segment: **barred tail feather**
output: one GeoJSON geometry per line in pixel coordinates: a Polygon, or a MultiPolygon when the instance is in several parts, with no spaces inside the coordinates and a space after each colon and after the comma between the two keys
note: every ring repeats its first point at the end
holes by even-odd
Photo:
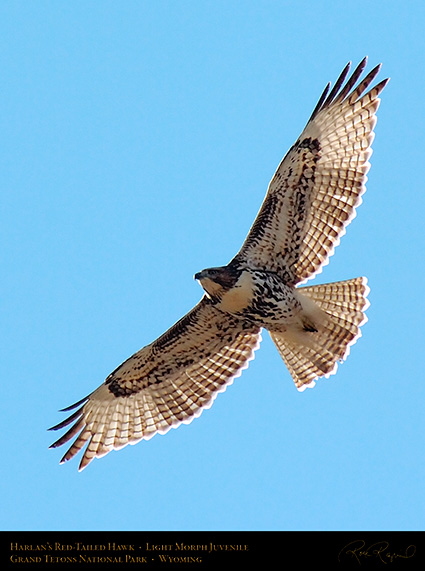
{"type": "Polygon", "coordinates": [[[366,278],[360,277],[350,280],[328,284],[298,288],[297,292],[307,317],[315,326],[312,331],[296,330],[289,330],[283,333],[270,332],[271,337],[290,372],[298,390],[302,391],[306,388],[314,386],[317,378],[328,377],[336,372],[338,362],[342,362],[348,355],[351,347],[361,335],[360,327],[367,321],[365,312],[369,305],[367,298],[369,291],[366,278]]]}

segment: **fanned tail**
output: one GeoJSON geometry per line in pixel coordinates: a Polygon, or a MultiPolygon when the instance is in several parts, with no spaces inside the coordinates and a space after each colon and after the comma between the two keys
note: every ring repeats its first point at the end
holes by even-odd
{"type": "Polygon", "coordinates": [[[321,285],[303,287],[296,290],[303,307],[308,323],[313,324],[306,330],[289,330],[284,333],[270,332],[271,337],[290,372],[298,390],[302,391],[308,387],[314,387],[316,378],[327,377],[336,372],[338,362],[342,362],[349,354],[350,348],[361,335],[360,327],[368,320],[364,313],[369,305],[367,298],[369,291],[366,278],[360,277],[350,280],[321,285]]]}

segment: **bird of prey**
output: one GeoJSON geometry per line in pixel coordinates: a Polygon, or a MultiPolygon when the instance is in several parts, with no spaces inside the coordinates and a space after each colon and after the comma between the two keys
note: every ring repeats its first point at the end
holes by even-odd
{"type": "Polygon", "coordinates": [[[194,275],[205,291],[200,302],[186,315],[155,341],[141,349],[113,371],[98,389],[63,411],[77,410],[51,430],[72,426],[51,447],[57,447],[77,436],[60,462],[70,460],[87,444],[80,463],[80,471],[96,457],[167,431],[200,415],[248,365],[260,343],[262,328],[268,330],[299,391],[314,386],[316,380],[335,373],[338,363],[345,359],[351,346],[360,335],[360,327],[366,320],[368,285],[364,277],[328,284],[299,287],[319,272],[328,261],[358,206],[365,188],[380,94],[389,79],[384,80],[367,91],[380,69],[379,64],[360,81],[367,62],[365,57],[347,80],[350,62],[344,69],[332,89],[327,85],[301,135],[283,158],[269,185],[263,204],[239,252],[226,266],[206,269],[194,275]]]}

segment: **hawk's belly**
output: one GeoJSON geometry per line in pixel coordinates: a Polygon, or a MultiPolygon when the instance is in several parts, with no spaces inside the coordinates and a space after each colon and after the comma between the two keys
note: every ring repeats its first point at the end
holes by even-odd
{"type": "Polygon", "coordinates": [[[221,310],[245,318],[263,327],[275,330],[283,330],[289,325],[298,319],[302,309],[294,294],[294,288],[285,284],[278,275],[270,272],[245,270],[234,287],[227,291],[216,306],[221,310]]]}

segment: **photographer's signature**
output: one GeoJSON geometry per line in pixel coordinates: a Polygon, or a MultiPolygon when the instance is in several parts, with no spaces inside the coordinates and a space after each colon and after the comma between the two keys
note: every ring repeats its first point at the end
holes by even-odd
{"type": "Polygon", "coordinates": [[[401,550],[395,551],[391,550],[389,542],[385,541],[378,542],[368,545],[364,540],[355,540],[346,545],[340,552],[338,556],[339,563],[346,558],[355,559],[360,565],[363,560],[374,558],[385,564],[392,563],[397,560],[402,559],[409,559],[415,556],[416,550],[416,545],[409,545],[401,550]]]}

